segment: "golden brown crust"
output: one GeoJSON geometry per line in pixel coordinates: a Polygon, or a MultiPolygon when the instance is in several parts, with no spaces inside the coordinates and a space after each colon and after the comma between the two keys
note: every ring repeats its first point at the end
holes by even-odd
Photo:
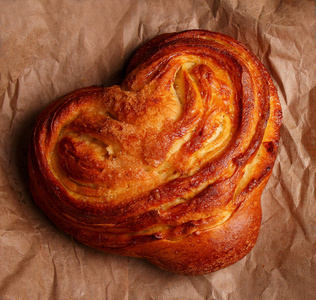
{"type": "Polygon", "coordinates": [[[39,116],[33,133],[29,151],[30,186],[35,201],[59,227],[87,245],[112,253],[145,258],[161,268],[181,274],[198,275],[214,271],[232,264],[246,255],[253,247],[258,236],[261,220],[260,196],[271,174],[277,152],[282,115],[276,90],[269,75],[263,66],[244,46],[227,36],[207,31],[187,31],[157,37],[140,48],[132,59],[122,85],[108,88],[92,87],[78,90],[52,103],[39,116]]]}

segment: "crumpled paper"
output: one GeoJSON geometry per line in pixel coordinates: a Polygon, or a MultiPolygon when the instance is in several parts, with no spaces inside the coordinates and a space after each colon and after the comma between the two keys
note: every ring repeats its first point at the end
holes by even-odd
{"type": "Polygon", "coordinates": [[[62,0],[50,1],[29,1],[1,1],[0,20],[0,247],[0,299],[9,299],[312,299],[316,294],[316,177],[316,57],[316,1],[252,1],[240,0],[127,1],[62,0]],[[142,260],[111,255],[84,246],[56,228],[33,203],[28,187],[27,162],[28,141],[36,116],[48,104],[57,98],[75,89],[92,85],[111,85],[120,83],[129,60],[139,46],[159,34],[188,29],[206,29],[230,35],[248,46],[251,51],[260,58],[271,74],[278,89],[284,116],[279,153],[272,176],[262,196],[263,218],[259,239],[252,252],[233,266],[205,276],[192,277],[173,274],[161,270],[142,260]]]}

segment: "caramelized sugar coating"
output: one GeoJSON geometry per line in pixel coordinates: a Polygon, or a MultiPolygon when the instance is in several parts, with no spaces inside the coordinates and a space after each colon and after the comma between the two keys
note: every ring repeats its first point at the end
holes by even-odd
{"type": "Polygon", "coordinates": [[[230,265],[244,257],[254,246],[260,229],[261,217],[260,197],[270,175],[276,158],[282,115],[277,92],[269,75],[261,63],[241,44],[229,37],[208,31],[188,31],[179,33],[161,35],[141,47],[132,59],[125,79],[121,85],[107,88],[91,87],[75,91],[51,104],[42,112],[37,120],[30,144],[29,155],[30,186],[35,201],[55,224],[84,244],[115,254],[145,258],[162,269],[181,274],[198,275],[208,273],[230,265]]]}

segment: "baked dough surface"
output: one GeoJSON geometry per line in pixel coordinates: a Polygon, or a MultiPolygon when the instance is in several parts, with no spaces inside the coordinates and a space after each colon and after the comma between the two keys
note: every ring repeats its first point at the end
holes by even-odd
{"type": "Polygon", "coordinates": [[[131,60],[126,77],[121,85],[105,88],[96,86],[77,90],[54,102],[42,111],[36,122],[29,149],[29,162],[30,184],[34,200],[55,224],[81,242],[104,251],[122,255],[141,257],[166,270],[180,274],[199,275],[211,272],[230,265],[244,257],[253,248],[259,233],[261,218],[260,197],[271,173],[277,153],[282,114],[277,92],[270,77],[262,63],[241,44],[231,38],[221,34],[207,31],[188,31],[158,36],[141,47],[131,60]]]}

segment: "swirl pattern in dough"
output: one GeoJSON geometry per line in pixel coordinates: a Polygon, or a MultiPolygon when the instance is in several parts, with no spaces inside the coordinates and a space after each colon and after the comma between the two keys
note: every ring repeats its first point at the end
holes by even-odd
{"type": "Polygon", "coordinates": [[[270,175],[276,158],[282,115],[276,88],[262,63],[241,44],[230,37],[214,32],[195,30],[158,36],[141,47],[131,60],[126,77],[120,86],[104,87],[90,87],[75,91],[56,101],[43,110],[36,122],[29,149],[29,162],[30,184],[34,200],[56,225],[83,243],[110,253],[144,258],[163,269],[180,274],[199,275],[211,272],[230,265],[244,257],[254,246],[259,233],[261,218],[260,197],[270,175]]]}

